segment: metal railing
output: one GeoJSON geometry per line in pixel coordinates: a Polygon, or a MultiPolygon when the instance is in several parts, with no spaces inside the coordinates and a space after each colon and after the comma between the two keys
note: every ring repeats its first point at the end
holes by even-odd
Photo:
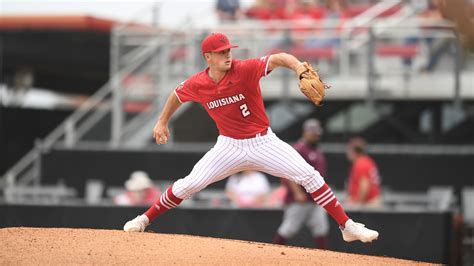
{"type": "MultiPolygon", "coordinates": [[[[113,96],[115,104],[117,101],[117,94],[112,94],[113,91],[120,91],[119,81],[124,77],[138,68],[156,51],[161,44],[160,39],[156,38],[148,42],[141,42],[137,47],[123,55],[125,66],[115,68],[111,73],[111,79],[94,94],[85,101],[76,111],[67,118],[41,141],[37,140],[34,148],[31,150],[12,167],[7,172],[0,180],[0,185],[4,187],[15,185],[40,184],[41,160],[41,155],[49,150],[56,144],[62,140],[66,147],[74,147],[82,137],[108,113],[112,110],[109,99],[113,96]]],[[[111,46],[113,47],[115,39],[118,34],[114,34],[127,27],[122,25],[114,29],[111,46]]],[[[124,114],[121,111],[118,115],[124,114]]],[[[116,65],[113,61],[111,65],[116,65]]],[[[112,140],[111,144],[115,144],[112,140]]]]}

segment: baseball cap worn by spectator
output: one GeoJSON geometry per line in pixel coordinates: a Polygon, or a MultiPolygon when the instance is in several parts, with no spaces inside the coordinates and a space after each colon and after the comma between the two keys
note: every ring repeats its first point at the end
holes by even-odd
{"type": "Polygon", "coordinates": [[[303,131],[305,132],[312,133],[320,135],[322,135],[323,131],[322,127],[319,121],[319,120],[312,118],[314,119],[309,119],[304,122],[303,127],[303,131]]]}
{"type": "Polygon", "coordinates": [[[219,52],[227,49],[239,47],[236,45],[231,44],[227,36],[221,33],[212,33],[209,35],[202,41],[201,45],[202,53],[217,52],[219,52]]]}
{"type": "Polygon", "coordinates": [[[129,179],[125,182],[125,188],[129,191],[138,191],[146,189],[152,187],[152,182],[147,173],[146,173],[142,171],[136,171],[131,174],[131,175],[129,179]]]}

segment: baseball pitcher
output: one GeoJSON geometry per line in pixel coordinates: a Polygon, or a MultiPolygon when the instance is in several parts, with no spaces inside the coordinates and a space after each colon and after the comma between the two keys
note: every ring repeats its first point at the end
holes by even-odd
{"type": "Polygon", "coordinates": [[[168,121],[175,111],[185,102],[193,101],[201,104],[217,125],[219,132],[219,136],[215,145],[194,167],[189,175],[174,182],[144,214],[138,216],[124,225],[124,230],[130,232],[143,232],[146,226],[165,212],[176,207],[183,201],[205,188],[210,184],[242,171],[253,170],[288,179],[304,187],[316,203],[324,208],[340,227],[344,241],[348,242],[358,240],[365,242],[370,242],[378,238],[378,232],[367,228],[363,225],[350,219],[337,199],[318,171],[306,162],[297,151],[277,137],[271,130],[264,106],[259,81],[277,67],[285,67],[294,71],[298,77],[300,90],[317,105],[321,104],[327,87],[308,63],[302,63],[295,56],[285,53],[281,53],[243,60],[236,60],[232,58],[231,48],[236,48],[223,33],[213,33],[206,37],[201,44],[202,53],[208,67],[204,70],[195,74],[182,83],[170,94],[153,130],[153,136],[159,145],[165,144],[169,137],[168,121]]]}

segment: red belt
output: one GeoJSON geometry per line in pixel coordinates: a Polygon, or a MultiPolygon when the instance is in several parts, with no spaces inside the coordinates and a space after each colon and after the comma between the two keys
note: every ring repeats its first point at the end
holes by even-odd
{"type": "Polygon", "coordinates": [[[265,129],[259,133],[257,133],[255,137],[262,136],[263,136],[267,135],[268,131],[268,128],[265,129]]]}
{"type": "Polygon", "coordinates": [[[264,136],[268,134],[268,128],[265,129],[258,133],[254,135],[238,138],[233,137],[224,135],[225,134],[221,134],[224,136],[236,139],[248,139],[258,137],[264,136]]]}

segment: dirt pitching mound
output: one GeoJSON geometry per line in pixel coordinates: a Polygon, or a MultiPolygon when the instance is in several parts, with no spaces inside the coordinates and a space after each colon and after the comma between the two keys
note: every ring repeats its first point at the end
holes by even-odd
{"type": "Polygon", "coordinates": [[[9,264],[13,265],[24,264],[62,265],[67,264],[132,264],[136,265],[155,264],[234,264],[273,265],[278,264],[307,265],[332,265],[336,264],[367,265],[407,265],[420,263],[405,260],[381,257],[368,256],[281,246],[261,243],[191,236],[151,233],[127,233],[117,230],[69,229],[57,228],[2,228],[0,232],[0,265],[9,264]]]}

